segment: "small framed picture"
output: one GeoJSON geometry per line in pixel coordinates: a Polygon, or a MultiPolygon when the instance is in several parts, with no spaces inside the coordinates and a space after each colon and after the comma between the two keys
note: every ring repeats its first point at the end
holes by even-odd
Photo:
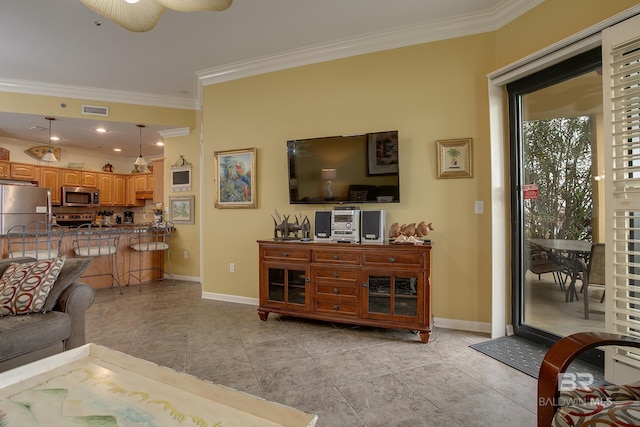
{"type": "Polygon", "coordinates": [[[257,208],[256,193],[256,148],[243,149],[224,151],[218,151],[214,153],[215,161],[215,187],[216,195],[215,208],[257,208]]]}
{"type": "Polygon", "coordinates": [[[169,196],[169,205],[170,209],[169,216],[170,216],[169,220],[175,223],[194,224],[195,196],[191,195],[192,196],[169,196]]]}
{"type": "Polygon", "coordinates": [[[473,159],[472,152],[472,138],[441,140],[436,141],[437,145],[437,178],[467,178],[472,177],[472,163],[473,159]]]}
{"type": "Polygon", "coordinates": [[[394,131],[389,132],[381,132],[368,134],[367,139],[368,175],[377,175],[398,174],[398,133],[394,131]]]}

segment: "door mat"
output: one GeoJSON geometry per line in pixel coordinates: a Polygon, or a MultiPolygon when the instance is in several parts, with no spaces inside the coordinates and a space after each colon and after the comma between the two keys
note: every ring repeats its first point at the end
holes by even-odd
{"type": "MultiPolygon", "coordinates": [[[[488,341],[471,345],[470,347],[484,354],[537,379],[542,361],[549,348],[517,336],[511,336],[509,337],[503,337],[488,341]]],[[[603,371],[599,367],[577,360],[576,360],[568,367],[567,372],[578,373],[583,373],[587,372],[593,375],[595,384],[605,384],[603,371]]]]}

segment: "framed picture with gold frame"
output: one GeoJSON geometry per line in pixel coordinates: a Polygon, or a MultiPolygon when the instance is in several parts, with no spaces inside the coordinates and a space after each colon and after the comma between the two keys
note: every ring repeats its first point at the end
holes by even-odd
{"type": "Polygon", "coordinates": [[[215,188],[216,194],[215,208],[257,208],[256,193],[256,148],[243,149],[223,151],[217,151],[214,153],[215,163],[215,188]]]}
{"type": "Polygon", "coordinates": [[[437,178],[469,178],[473,176],[473,171],[472,164],[473,160],[472,143],[472,138],[463,138],[461,139],[456,139],[440,140],[436,141],[437,145],[437,178]]]}

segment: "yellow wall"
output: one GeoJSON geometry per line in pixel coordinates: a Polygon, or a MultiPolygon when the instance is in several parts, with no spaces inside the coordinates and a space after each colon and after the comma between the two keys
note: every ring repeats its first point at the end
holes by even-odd
{"type": "MultiPolygon", "coordinates": [[[[192,193],[196,195],[196,225],[180,225],[170,251],[176,275],[198,277],[202,270],[203,292],[254,298],[258,297],[258,254],[256,240],[273,237],[273,213],[312,215],[314,209],[331,209],[333,205],[291,206],[288,202],[286,140],[398,129],[400,136],[401,204],[363,205],[362,209],[387,209],[387,223],[433,222],[433,312],[436,317],[474,322],[491,322],[491,245],[504,242],[491,242],[490,201],[491,196],[487,86],[487,74],[639,3],[627,0],[546,0],[541,5],[495,32],[369,54],[207,86],[204,90],[202,117],[196,111],[100,102],[110,108],[110,120],[137,123],[143,122],[191,128],[191,134],[165,140],[165,202],[171,195],[185,195],[171,192],[167,173],[180,154],[193,164],[195,181],[192,193]],[[214,151],[257,147],[257,209],[214,209],[214,151]],[[436,179],[436,139],[473,137],[473,179],[436,179]],[[475,200],[485,201],[485,214],[473,214],[475,200]],[[201,152],[200,125],[204,127],[201,152]],[[189,259],[183,259],[183,250],[189,251],[189,259]],[[236,273],[228,272],[233,261],[236,273]],[[203,266],[199,263],[201,245],[203,266]]],[[[80,106],[97,102],[41,96],[3,93],[0,99],[1,111],[79,117],[80,106]]]]}
{"type": "MultiPolygon", "coordinates": [[[[496,32],[430,43],[307,66],[208,86],[204,90],[203,117],[205,125],[203,158],[205,163],[203,188],[208,188],[214,183],[213,156],[215,151],[257,147],[258,209],[214,209],[214,190],[204,192],[203,205],[206,221],[201,225],[204,242],[203,291],[208,292],[258,298],[258,254],[256,240],[273,236],[273,212],[312,215],[313,209],[331,209],[333,205],[293,206],[288,203],[285,141],[294,139],[399,129],[401,204],[383,206],[387,211],[387,223],[404,223],[425,220],[433,223],[435,229],[430,236],[434,245],[432,265],[433,312],[436,317],[475,322],[491,322],[491,273],[490,172],[487,84],[488,73],[569,36],[638,3],[634,1],[609,2],[573,0],[549,0],[496,32]],[[472,137],[474,146],[473,167],[474,177],[470,179],[436,179],[436,139],[472,137]],[[475,200],[485,201],[485,214],[474,214],[475,200]],[[231,261],[235,264],[236,273],[228,272],[231,261]]],[[[364,205],[362,209],[377,209],[380,205],[364,205]]]]}
{"type": "Polygon", "coordinates": [[[636,0],[617,0],[613,1],[591,0],[546,0],[540,5],[496,31],[496,69],[500,68],[558,42],[640,3],[636,0]]]}
{"type": "MultiPolygon", "coordinates": [[[[331,209],[333,205],[291,206],[288,202],[286,140],[399,129],[400,204],[364,205],[363,209],[387,209],[387,223],[432,222],[435,228],[430,236],[434,243],[433,280],[434,316],[488,322],[490,318],[490,251],[486,250],[490,235],[489,214],[474,215],[474,200],[489,200],[488,116],[487,111],[486,74],[493,70],[493,34],[486,34],[393,50],[292,69],[206,87],[203,114],[206,125],[204,139],[204,161],[213,166],[213,151],[257,146],[258,209],[214,209],[214,191],[204,193],[205,221],[203,225],[204,251],[204,291],[258,298],[258,254],[256,240],[273,237],[273,212],[312,215],[314,209],[331,209]],[[474,177],[470,179],[436,179],[436,139],[474,138],[474,177]],[[235,273],[228,272],[230,262],[235,263],[235,273]]],[[[204,183],[213,183],[213,169],[205,169],[204,183]]]]}
{"type": "Polygon", "coordinates": [[[195,124],[195,114],[193,110],[147,106],[120,103],[47,96],[2,92],[0,99],[0,111],[30,114],[48,115],[60,117],[81,118],[94,118],[81,114],[82,105],[97,105],[109,107],[109,117],[100,118],[108,121],[152,124],[170,126],[175,126],[176,128],[187,127],[193,128],[195,124]],[[61,104],[66,104],[63,108],[61,104]]]}
{"type": "Polygon", "coordinates": [[[200,157],[200,130],[201,118],[200,114],[194,112],[195,124],[188,136],[183,136],[165,139],[164,162],[165,171],[164,178],[164,195],[165,203],[168,203],[171,196],[186,196],[195,195],[194,217],[195,221],[193,225],[181,223],[176,225],[176,233],[172,238],[170,251],[174,274],[194,278],[200,277],[200,247],[201,237],[199,224],[201,220],[199,211],[201,203],[200,194],[201,183],[199,179],[201,174],[200,157]],[[181,154],[192,166],[192,190],[188,192],[172,192],[170,178],[171,165],[175,164],[181,154]],[[184,259],[184,251],[188,251],[188,258],[184,259]]]}

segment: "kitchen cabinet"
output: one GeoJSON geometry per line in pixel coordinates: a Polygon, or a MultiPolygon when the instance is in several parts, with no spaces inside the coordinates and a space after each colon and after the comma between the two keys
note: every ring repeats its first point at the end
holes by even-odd
{"type": "Polygon", "coordinates": [[[100,191],[100,206],[126,206],[126,175],[109,173],[98,173],[98,187],[100,191]]]}
{"type": "Polygon", "coordinates": [[[82,171],[81,176],[81,187],[97,188],[98,186],[98,173],[96,172],[86,171],[82,171]]]}
{"type": "Polygon", "coordinates": [[[134,175],[135,183],[136,197],[139,199],[153,199],[153,173],[141,173],[134,175]]]}
{"type": "Polygon", "coordinates": [[[114,206],[113,180],[113,174],[109,173],[98,173],[98,188],[100,191],[100,206],[114,206]]]}
{"type": "Polygon", "coordinates": [[[123,174],[118,174],[113,176],[113,190],[114,206],[126,206],[126,178],[123,174]]]}
{"type": "Polygon", "coordinates": [[[51,193],[51,199],[52,205],[61,205],[62,201],[61,186],[61,172],[59,168],[42,166],[40,169],[40,176],[39,187],[49,188],[51,193]]]}
{"type": "Polygon", "coordinates": [[[18,180],[39,181],[40,176],[39,175],[40,170],[38,166],[30,164],[11,163],[10,168],[10,178],[18,180]]]}
{"type": "Polygon", "coordinates": [[[146,202],[142,199],[137,199],[136,195],[135,182],[135,175],[127,175],[125,179],[125,206],[144,206],[146,202]]]}
{"type": "Polygon", "coordinates": [[[432,328],[430,265],[431,245],[388,245],[361,244],[345,245],[333,243],[300,242],[259,240],[259,304],[258,313],[262,321],[266,321],[270,312],[315,319],[377,327],[405,329],[418,331],[422,342],[429,342],[432,328]]]}
{"type": "Polygon", "coordinates": [[[82,177],[81,176],[82,172],[80,170],[60,168],[60,172],[61,176],[62,186],[77,187],[81,186],[82,177]]]}
{"type": "Polygon", "coordinates": [[[0,161],[0,178],[7,179],[10,177],[10,162],[0,161]]]}

